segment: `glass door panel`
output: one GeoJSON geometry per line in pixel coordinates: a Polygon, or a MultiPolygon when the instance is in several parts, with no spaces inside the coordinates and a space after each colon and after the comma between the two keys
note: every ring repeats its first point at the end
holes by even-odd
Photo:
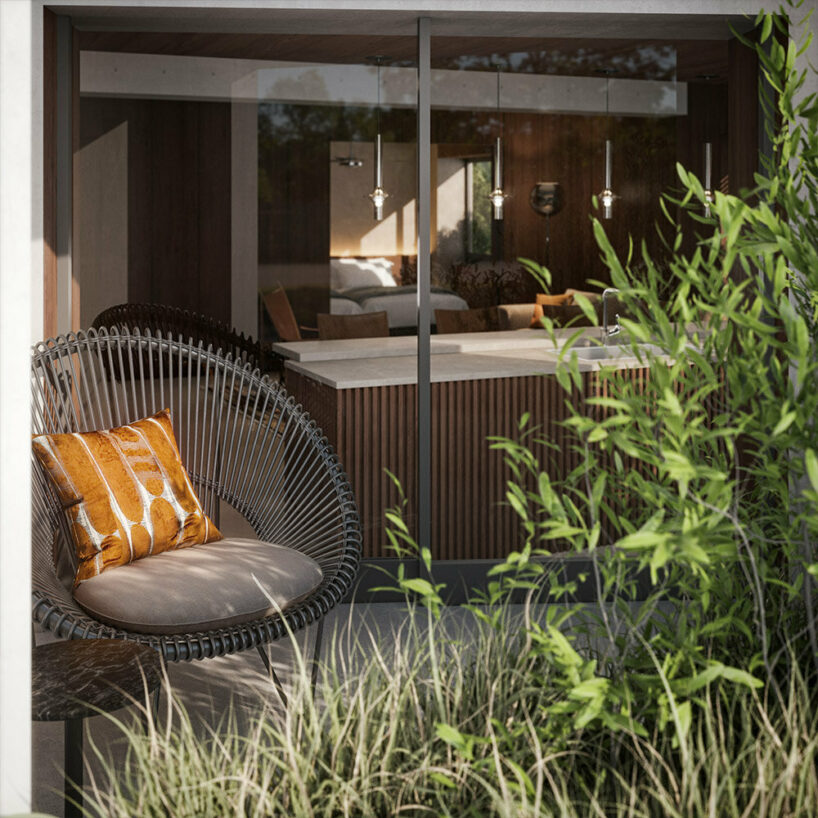
{"type": "Polygon", "coordinates": [[[416,484],[417,263],[416,37],[266,34],[264,41],[233,35],[165,35],[160,49],[151,35],[89,37],[80,54],[80,91],[75,268],[80,286],[83,327],[113,304],[151,302],[200,314],[272,346],[271,372],[314,418],[335,448],[351,482],[360,509],[365,557],[387,558],[384,510],[399,503],[400,495],[387,470],[398,478],[407,497],[406,520],[414,525],[416,484]],[[378,185],[386,196],[380,209],[372,198],[378,185]]]}
{"type": "MultiPolygon", "coordinates": [[[[536,426],[545,442],[531,444],[542,468],[556,478],[580,464],[561,423],[566,417],[566,395],[556,380],[557,354],[562,339],[588,321],[573,300],[572,291],[587,293],[596,306],[610,278],[594,239],[591,216],[600,218],[614,247],[624,259],[631,235],[637,247],[644,238],[651,253],[660,258],[665,248],[654,226],[662,218],[658,198],[674,183],[676,159],[687,149],[682,135],[689,126],[687,84],[677,79],[677,43],[570,39],[547,41],[522,38],[437,36],[432,38],[432,110],[433,190],[432,283],[441,289],[432,297],[436,331],[432,338],[432,552],[435,560],[501,560],[524,543],[522,525],[506,497],[512,472],[490,440],[495,437],[521,437],[520,417],[530,412],[526,430],[536,426]],[[615,196],[610,213],[593,205],[609,187],[615,196]],[[533,275],[526,258],[547,271],[545,277],[533,275]],[[542,326],[543,309],[552,323],[553,334],[542,326]],[[536,312],[537,297],[549,296],[536,312]]],[[[701,53],[719,61],[718,47],[708,43],[701,53]]],[[[721,95],[713,87],[708,107],[715,108],[721,95]]],[[[584,373],[583,389],[592,389],[592,373],[584,373]]]]}

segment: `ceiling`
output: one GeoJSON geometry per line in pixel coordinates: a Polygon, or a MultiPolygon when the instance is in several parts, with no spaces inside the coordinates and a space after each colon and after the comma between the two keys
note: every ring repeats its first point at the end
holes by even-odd
{"type": "MultiPolygon", "coordinates": [[[[264,2],[246,2],[244,7],[219,8],[213,0],[204,0],[195,7],[181,3],[134,6],[124,2],[74,5],[72,0],[55,0],[52,7],[57,13],[70,14],[76,26],[84,29],[109,30],[283,34],[341,34],[411,36],[416,32],[418,15],[431,18],[432,36],[481,37],[488,36],[554,38],[599,38],[630,39],[637,33],[641,39],[729,39],[731,25],[745,31],[752,26],[752,19],[736,14],[713,13],[717,3],[691,0],[683,7],[689,11],[707,9],[706,13],[648,13],[630,14],[590,11],[589,7],[598,8],[602,4],[578,0],[572,2],[549,2],[548,7],[559,11],[541,11],[545,2],[508,3],[515,11],[480,10],[480,3],[419,3],[420,10],[412,10],[408,3],[402,4],[403,10],[385,10],[373,3],[337,3],[359,8],[329,9],[304,8],[309,3],[299,2],[300,8],[263,8],[264,2]]],[[[662,7],[662,2],[630,4],[641,11],[651,7],[662,7]]],[[[735,9],[740,3],[721,3],[735,9]]]]}

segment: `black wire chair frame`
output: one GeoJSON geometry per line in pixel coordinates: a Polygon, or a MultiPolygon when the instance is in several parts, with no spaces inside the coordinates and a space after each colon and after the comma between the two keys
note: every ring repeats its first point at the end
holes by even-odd
{"type": "Polygon", "coordinates": [[[179,307],[150,303],[125,303],[109,307],[97,315],[92,323],[93,328],[120,331],[124,329],[145,331],[150,330],[152,334],[165,337],[170,333],[174,338],[179,336],[195,344],[201,341],[206,346],[210,343],[214,350],[221,349],[225,355],[231,354],[234,360],[246,362],[266,373],[280,370],[280,360],[269,345],[237,331],[226,323],[205,315],[179,307]]]}
{"type": "Polygon", "coordinates": [[[356,577],[361,557],[361,538],[358,511],[348,480],[329,442],[309,416],[282,387],[248,363],[237,362],[208,345],[124,329],[118,332],[91,329],[40,342],[32,350],[32,430],[34,434],[89,431],[123,425],[169,407],[182,459],[205,510],[218,525],[218,502],[227,502],[247,520],[261,540],[295,548],[314,558],[324,572],[320,586],[303,601],[283,612],[245,623],[194,633],[159,635],[124,631],[93,619],[72,599],[69,567],[75,568],[68,520],[38,463],[33,463],[32,502],[33,619],[62,638],[123,638],[154,646],[166,661],[184,661],[214,657],[256,647],[269,666],[262,646],[317,621],[320,629],[324,615],[345,597],[356,577]],[[114,372],[127,373],[128,377],[112,378],[114,372]]]}

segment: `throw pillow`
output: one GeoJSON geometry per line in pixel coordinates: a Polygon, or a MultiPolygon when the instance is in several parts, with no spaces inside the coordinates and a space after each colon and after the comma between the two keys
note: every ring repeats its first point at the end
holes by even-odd
{"type": "Polygon", "coordinates": [[[330,283],[331,289],[340,292],[361,287],[394,287],[398,285],[392,273],[393,262],[385,257],[363,258],[348,257],[330,258],[330,283]]]}
{"type": "Polygon", "coordinates": [[[182,463],[171,423],[169,410],[165,409],[151,417],[109,430],[36,436],[33,440],[34,452],[54,485],[61,503],[68,514],[78,562],[75,585],[108,569],[172,549],[220,540],[223,536],[204,512],[182,463]]]}
{"type": "Polygon", "coordinates": [[[573,302],[573,294],[567,292],[562,294],[552,295],[541,293],[536,293],[536,301],[531,322],[531,328],[537,328],[542,326],[542,320],[544,316],[543,306],[570,306],[573,302]]]}

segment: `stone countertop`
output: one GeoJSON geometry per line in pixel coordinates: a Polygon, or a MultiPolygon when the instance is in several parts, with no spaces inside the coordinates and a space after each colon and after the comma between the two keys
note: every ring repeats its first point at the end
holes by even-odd
{"type": "MultiPolygon", "coordinates": [[[[561,364],[559,352],[547,338],[540,337],[537,345],[508,348],[481,349],[479,344],[458,352],[436,353],[431,360],[431,381],[435,383],[474,380],[506,378],[553,374],[561,364]]],[[[336,389],[347,389],[412,384],[417,383],[417,359],[415,355],[379,356],[307,361],[287,361],[287,369],[336,389]]],[[[622,346],[617,357],[597,360],[578,360],[579,371],[596,371],[603,367],[632,368],[646,365],[622,346]]]]}
{"type": "MultiPolygon", "coordinates": [[[[417,336],[393,336],[382,338],[369,338],[328,341],[315,340],[274,344],[272,349],[287,359],[300,362],[331,361],[401,357],[408,356],[414,358],[417,352],[417,336]]],[[[530,347],[540,348],[552,346],[544,329],[524,329],[507,331],[431,335],[431,355],[442,355],[469,352],[490,352],[506,350],[517,350],[530,347]]],[[[572,334],[577,330],[557,329],[555,335],[560,340],[572,334]]]]}

